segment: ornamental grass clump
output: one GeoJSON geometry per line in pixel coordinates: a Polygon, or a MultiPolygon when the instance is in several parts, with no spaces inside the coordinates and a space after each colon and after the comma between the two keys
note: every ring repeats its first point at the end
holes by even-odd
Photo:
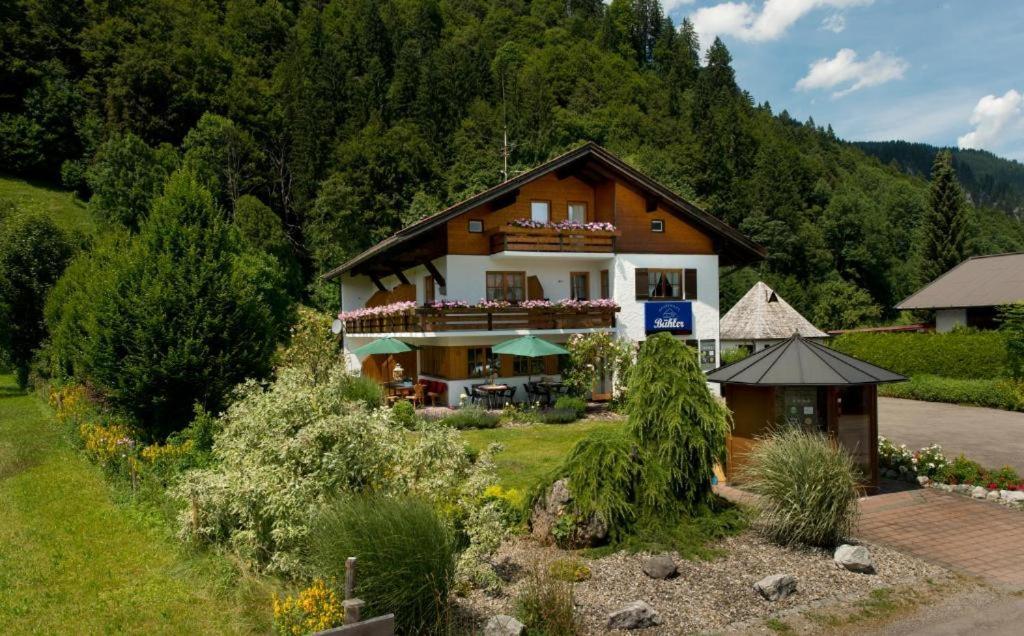
{"type": "Polygon", "coordinates": [[[396,618],[396,632],[404,634],[440,633],[444,630],[449,593],[455,576],[456,542],[451,532],[429,502],[418,498],[369,496],[344,496],[325,507],[313,522],[307,542],[307,557],[314,574],[331,580],[344,581],[346,559],[353,556],[357,558],[355,595],[366,603],[366,617],[394,613],[396,618]]]}
{"type": "Polygon", "coordinates": [[[768,538],[783,545],[798,544],[828,547],[835,546],[850,535],[857,515],[858,481],[859,472],[850,456],[837,443],[818,433],[810,433],[788,427],[761,440],[747,457],[748,463],[741,469],[739,477],[745,489],[759,495],[755,527],[768,538]]]}

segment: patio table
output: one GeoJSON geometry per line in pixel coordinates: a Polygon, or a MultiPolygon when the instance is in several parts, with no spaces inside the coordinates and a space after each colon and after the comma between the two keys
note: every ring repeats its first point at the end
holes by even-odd
{"type": "Polygon", "coordinates": [[[488,408],[495,408],[495,398],[501,393],[509,389],[508,385],[502,384],[485,384],[475,387],[479,390],[487,393],[487,404],[488,408]]]}

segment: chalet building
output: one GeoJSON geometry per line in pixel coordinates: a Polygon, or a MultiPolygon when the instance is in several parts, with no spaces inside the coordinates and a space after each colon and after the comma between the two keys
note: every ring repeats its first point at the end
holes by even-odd
{"type": "Polygon", "coordinates": [[[787,339],[796,334],[808,339],[825,339],[829,335],[816,327],[790,305],[770,287],[762,281],[758,281],[722,318],[720,325],[720,339],[722,350],[743,349],[750,353],[756,352],[787,339]]]}
{"type": "Polygon", "coordinates": [[[998,324],[996,319],[999,306],[1024,301],[1024,252],[971,257],[934,280],[895,306],[902,310],[931,310],[935,312],[935,329],[939,332],[949,332],[959,325],[987,329],[997,328],[998,324]]]}
{"type": "Polygon", "coordinates": [[[390,380],[395,365],[400,365],[404,376],[427,383],[445,404],[456,405],[471,386],[495,375],[502,384],[518,388],[516,399],[525,399],[523,384],[540,375],[557,376],[561,362],[558,357],[532,358],[491,354],[492,345],[527,334],[564,345],[572,335],[605,330],[638,342],[655,331],[670,331],[698,349],[705,368],[717,367],[719,348],[719,266],[751,263],[764,257],[762,248],[727,225],[684,200],[595,144],[587,144],[407,227],[324,275],[338,283],[345,350],[350,366],[382,381],[390,380]],[[358,359],[353,351],[380,338],[394,338],[416,348],[410,352],[358,359]]]}

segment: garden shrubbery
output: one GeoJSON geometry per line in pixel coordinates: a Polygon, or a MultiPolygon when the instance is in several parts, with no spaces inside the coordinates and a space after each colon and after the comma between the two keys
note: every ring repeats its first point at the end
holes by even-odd
{"type": "Polygon", "coordinates": [[[417,634],[441,632],[445,620],[448,595],[454,580],[456,560],[455,538],[449,527],[428,501],[403,496],[387,497],[376,496],[344,496],[324,507],[313,522],[306,544],[309,568],[314,575],[341,582],[345,579],[345,562],[348,557],[358,557],[355,594],[367,603],[367,617],[394,612],[398,634],[417,634]]]}
{"type": "Polygon", "coordinates": [[[835,442],[820,434],[805,432],[795,428],[787,428],[759,441],[752,449],[738,479],[745,488],[758,495],[756,527],[770,539],[783,544],[800,543],[819,546],[832,547],[850,535],[857,515],[858,481],[859,472],[848,453],[835,442]]]}
{"type": "Polygon", "coordinates": [[[596,432],[579,441],[562,464],[534,495],[535,503],[542,499],[556,479],[567,478],[573,501],[572,507],[554,525],[553,532],[558,543],[572,545],[581,528],[604,524],[613,543],[621,541],[636,529],[638,521],[660,518],[670,525],[687,516],[707,513],[713,509],[716,500],[711,489],[714,465],[725,460],[725,443],[728,432],[728,413],[724,406],[709,390],[695,352],[668,334],[658,334],[648,339],[641,348],[635,366],[631,371],[626,403],[629,422],[624,428],[596,432]]]}
{"type": "Polygon", "coordinates": [[[455,411],[441,420],[442,424],[449,427],[460,430],[469,429],[487,429],[496,428],[500,421],[500,415],[488,411],[478,406],[468,405],[455,411]]]}
{"type": "Polygon", "coordinates": [[[583,398],[571,396],[561,396],[555,401],[554,410],[568,410],[573,411],[575,415],[575,419],[579,419],[585,416],[587,408],[587,401],[583,398]]]}
{"type": "Polygon", "coordinates": [[[565,408],[555,407],[555,408],[543,410],[538,412],[538,418],[541,423],[548,424],[566,424],[574,422],[579,419],[577,410],[572,408],[565,408]]]}
{"type": "Polygon", "coordinates": [[[937,402],[971,405],[1015,411],[1024,411],[1024,383],[1008,379],[974,379],[952,378],[929,375],[918,375],[911,378],[906,382],[883,385],[879,388],[879,394],[883,396],[937,402]]]}
{"type": "Polygon", "coordinates": [[[981,331],[960,330],[949,333],[906,333],[896,334],[874,333],[852,333],[839,336],[829,344],[832,348],[898,373],[909,376],[930,375],[966,379],[995,379],[1007,377],[1007,340],[1005,334],[997,331],[981,331]]]}
{"type": "Polygon", "coordinates": [[[924,476],[936,482],[957,485],[983,486],[992,489],[1002,489],[1013,490],[1024,489],[1024,482],[1012,467],[1007,466],[997,469],[989,469],[974,461],[967,458],[962,454],[951,460],[945,456],[941,446],[934,444],[913,452],[904,445],[898,446],[886,438],[879,436],[879,466],[884,471],[893,471],[890,476],[915,481],[918,476],[924,476]]]}

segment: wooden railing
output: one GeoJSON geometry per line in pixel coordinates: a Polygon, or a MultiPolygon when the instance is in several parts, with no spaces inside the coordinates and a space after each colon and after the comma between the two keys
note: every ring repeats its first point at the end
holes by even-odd
{"type": "Polygon", "coordinates": [[[591,308],[575,310],[551,307],[520,308],[516,307],[488,309],[478,308],[452,308],[440,309],[423,307],[395,315],[345,320],[345,332],[349,334],[401,333],[468,331],[524,330],[609,328],[615,326],[615,318],[618,308],[591,308]]]}
{"type": "Polygon", "coordinates": [[[603,253],[614,253],[615,239],[621,232],[615,230],[570,230],[550,228],[528,228],[506,225],[500,227],[490,236],[492,254],[504,251],[578,252],[603,253]]]}

